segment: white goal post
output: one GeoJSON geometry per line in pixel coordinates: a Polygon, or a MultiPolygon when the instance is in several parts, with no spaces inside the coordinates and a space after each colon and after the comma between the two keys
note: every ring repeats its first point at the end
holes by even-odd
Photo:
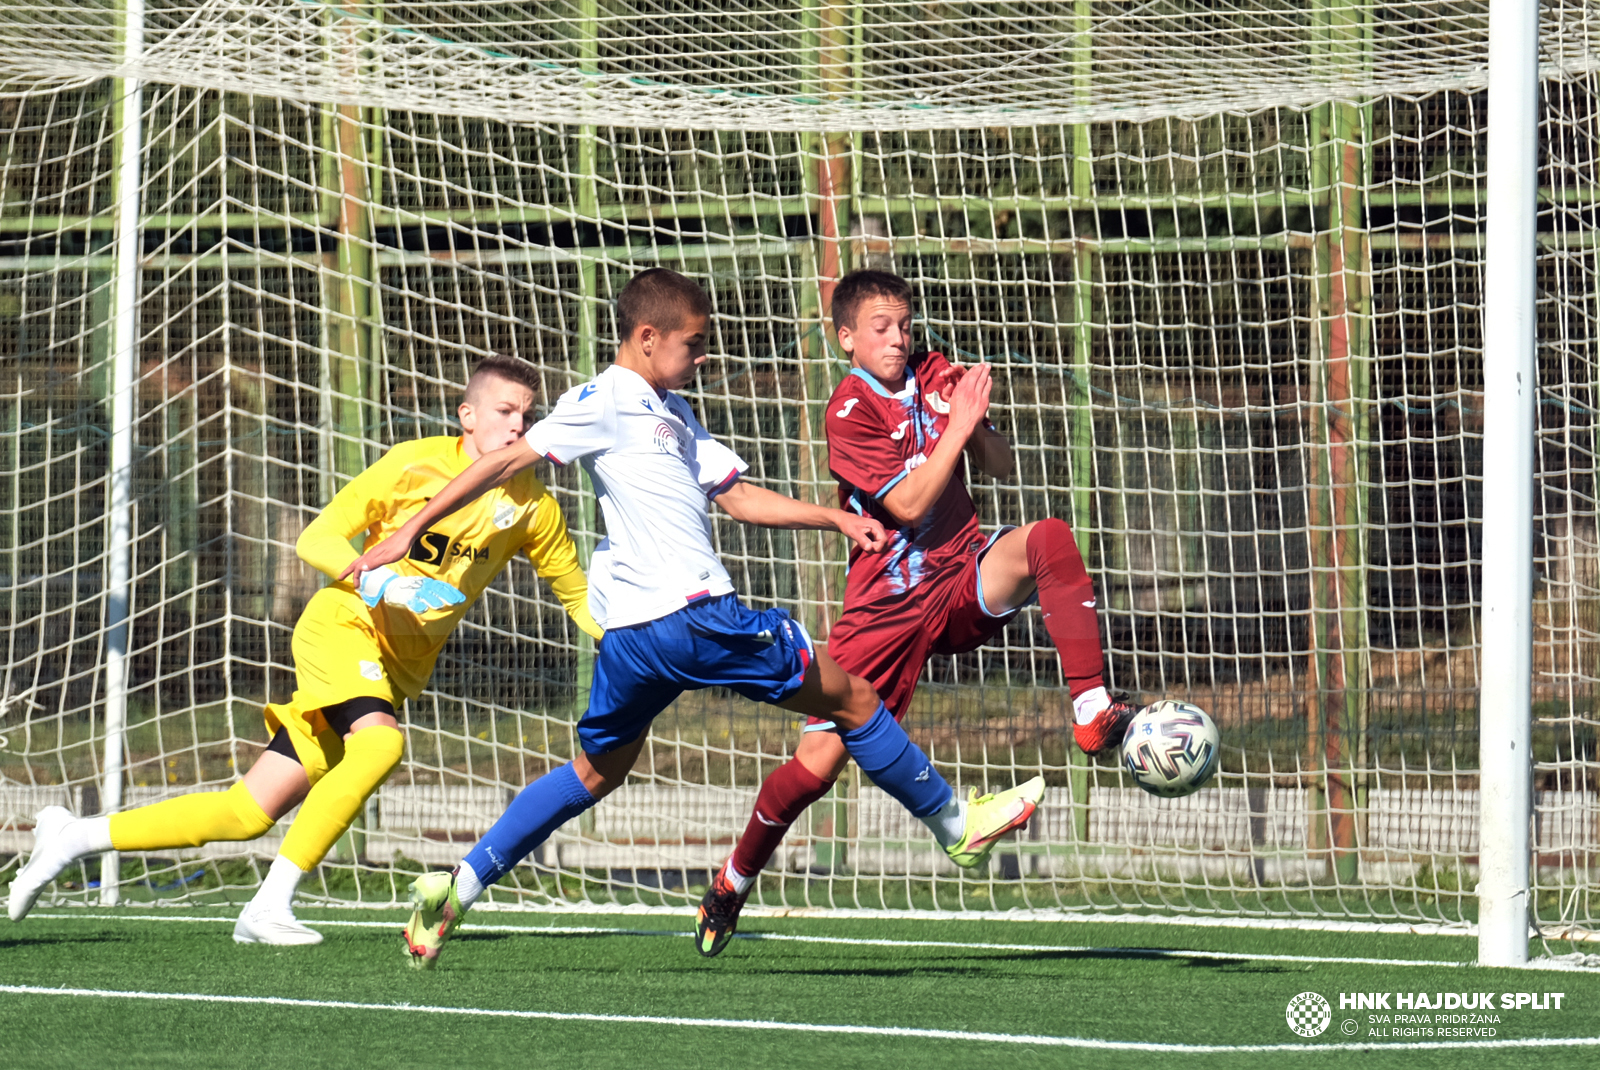
{"type": "MultiPolygon", "coordinates": [[[[142,84],[135,78],[123,80],[112,93],[121,112],[115,192],[116,209],[114,247],[117,263],[113,286],[111,463],[108,475],[107,613],[104,769],[101,790],[102,807],[109,813],[122,809],[128,680],[129,612],[132,600],[133,490],[133,451],[136,366],[139,360],[140,334],[138,327],[140,276],[138,259],[142,242],[141,209],[143,124],[128,118],[142,113],[142,84]]],[[[144,29],[144,0],[123,0],[124,63],[134,67],[142,53],[144,29]]],[[[117,851],[104,855],[100,870],[100,898],[102,905],[115,905],[120,899],[121,862],[117,851]]]]}
{"type": "Polygon", "coordinates": [[[1479,962],[1484,965],[1520,965],[1527,961],[1531,915],[1529,861],[1532,818],[1532,746],[1534,454],[1539,373],[1535,356],[1538,135],[1538,0],[1491,0],[1488,103],[1490,150],[1485,194],[1488,214],[1484,277],[1487,300],[1484,311],[1485,388],[1482,673],[1480,683],[1481,827],[1479,900],[1479,962]]]}
{"type": "MultiPolygon", "coordinates": [[[[820,408],[843,371],[826,316],[833,283],[853,266],[897,269],[915,287],[923,343],[996,368],[995,420],[1017,445],[1016,478],[972,483],[983,524],[1069,519],[1098,582],[1109,671],[1117,687],[1196,701],[1217,719],[1225,755],[1214,787],[1160,803],[1074,751],[1058,660],[1031,611],[981,652],[933,661],[907,724],[953,782],[987,788],[1040,772],[1050,785],[1038,820],[981,875],[952,872],[871,785],[852,774],[798,826],[752,901],[767,908],[1154,913],[1479,927],[1482,962],[1521,962],[1529,923],[1548,941],[1587,940],[1600,928],[1600,167],[1600,15],[1580,0],[1110,0],[1082,1],[737,0],[716,11],[636,0],[321,1],[316,0],[16,0],[0,9],[0,575],[0,882],[46,802],[94,812],[227,785],[260,751],[259,705],[293,688],[289,634],[319,579],[293,555],[297,533],[341,485],[399,440],[452,432],[455,400],[475,360],[509,352],[539,367],[541,407],[601,366],[616,342],[612,298],[634,271],[664,263],[702,280],[716,303],[712,360],[688,395],[709,427],[752,460],[752,479],[813,500],[831,500],[820,408]]],[[[406,716],[407,759],[306,890],[331,902],[395,903],[411,871],[453,861],[528,780],[569,757],[594,651],[523,562],[485,593],[406,716]]],[[[493,891],[506,905],[684,905],[742,827],[757,785],[797,740],[788,718],[702,694],[663,715],[636,779],[493,891]]],[[[792,610],[821,638],[837,613],[843,553],[831,541],[717,523],[717,541],[747,599],[792,610]]],[[[277,839],[107,861],[53,892],[65,899],[209,901],[255,882],[277,839]]],[[[601,534],[591,491],[574,472],[549,478],[585,554],[601,534]]]]}

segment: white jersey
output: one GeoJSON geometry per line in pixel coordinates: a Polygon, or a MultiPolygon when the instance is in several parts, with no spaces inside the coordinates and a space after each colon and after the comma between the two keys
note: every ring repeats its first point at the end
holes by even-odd
{"type": "Polygon", "coordinates": [[[588,567],[590,611],[603,628],[623,627],[660,618],[702,597],[731,593],[734,586],[713,548],[708,501],[732,485],[749,466],[731,450],[714,440],[698,421],[686,401],[671,392],[660,394],[635,372],[613,364],[591,381],[566,392],[546,418],[535,423],[525,436],[533,450],[558,466],[580,461],[588,473],[606,522],[607,537],[598,545],[588,567]]]}

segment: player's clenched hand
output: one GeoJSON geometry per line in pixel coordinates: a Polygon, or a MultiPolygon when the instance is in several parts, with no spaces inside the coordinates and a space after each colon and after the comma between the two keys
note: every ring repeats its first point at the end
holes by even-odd
{"type": "Polygon", "coordinates": [[[869,552],[881,552],[887,544],[887,536],[881,523],[873,518],[838,510],[837,527],[840,532],[850,538],[862,549],[869,552]]]}
{"type": "Polygon", "coordinates": [[[932,381],[933,388],[945,402],[949,402],[957,386],[967,370],[966,366],[948,365],[932,381]]]}
{"type": "Polygon", "coordinates": [[[949,427],[962,442],[986,416],[993,385],[990,365],[983,363],[962,371],[950,395],[949,427]]]}

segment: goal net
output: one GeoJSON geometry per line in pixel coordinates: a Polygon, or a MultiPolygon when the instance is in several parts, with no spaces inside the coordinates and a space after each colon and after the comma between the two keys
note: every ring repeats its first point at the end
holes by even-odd
{"type": "MultiPolygon", "coordinates": [[[[129,50],[124,5],[15,2],[0,9],[0,575],[0,882],[14,872],[40,805],[99,812],[105,756],[108,516],[119,137],[132,78],[142,80],[131,626],[124,807],[230,784],[266,744],[259,707],[293,691],[290,631],[321,578],[295,558],[295,538],[339,486],[397,441],[449,432],[468,369],[489,353],[516,354],[540,369],[539,410],[604,365],[617,344],[612,298],[636,270],[666,264],[703,282],[714,301],[712,357],[686,396],[766,487],[831,502],[821,406],[845,369],[825,317],[834,281],[855,266],[889,267],[913,281],[922,344],[996,369],[994,420],[1016,445],[1016,477],[972,482],[984,525],[1070,520],[1097,580],[1109,674],[1118,688],[1198,702],[1221,726],[1225,755],[1215,784],[1181,801],[1147,797],[1114,764],[1076,753],[1060,665],[1034,610],[980,652],[931,662],[906,724],[953,784],[987,789],[1042,773],[1050,786],[1039,815],[980,872],[956,872],[921,829],[853,769],[794,829],[751,903],[782,908],[1147,912],[1463,925],[1474,917],[1478,845],[1477,644],[1481,478],[1486,4],[1469,2],[741,3],[721,9],[602,0],[473,3],[150,0],[141,50],[129,50]]],[[[1538,320],[1540,383],[1535,607],[1536,913],[1549,936],[1584,936],[1595,927],[1600,540],[1595,521],[1597,101],[1589,7],[1545,5],[1538,320]]],[[[394,903],[419,869],[454,863],[524,784],[572,756],[594,651],[523,561],[487,591],[444,652],[427,694],[404,710],[407,758],[302,893],[334,902],[394,903]]],[[[783,711],[711,691],[683,697],[662,716],[630,784],[552,839],[490,894],[506,905],[690,904],[743,827],[760,779],[793,751],[799,726],[783,711]]],[[[843,548],[835,537],[747,528],[719,516],[715,535],[744,598],[790,609],[823,639],[842,594],[843,548]]],[[[276,837],[123,859],[124,899],[235,902],[277,850],[276,837]]],[[[575,470],[546,471],[584,554],[601,535],[591,490],[575,470]]],[[[93,901],[98,866],[64,873],[56,901],[93,901]]]]}

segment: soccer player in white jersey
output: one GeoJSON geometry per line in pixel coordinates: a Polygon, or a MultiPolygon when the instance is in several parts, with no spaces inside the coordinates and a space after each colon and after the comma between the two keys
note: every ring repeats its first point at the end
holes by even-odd
{"type": "Polygon", "coordinates": [[[807,504],[741,481],[747,464],[705,430],[675,391],[689,384],[705,356],[711,303],[699,286],[680,274],[659,267],[637,275],[617,299],[622,342],[613,366],[570,392],[521,441],[480,459],[441,491],[398,532],[354,561],[347,575],[390,565],[430,525],[543,458],[558,465],[582,462],[599,500],[608,533],[590,561],[590,609],[605,634],[598,647],[589,708],[578,724],[581,755],[527,786],[454,872],[423,875],[412,884],[413,913],[404,933],[412,965],[431,968],[442,946],[480,895],[560,827],[621,785],[638,757],[652,719],[684,691],[717,686],[836,724],[847,750],[869,777],[923,821],[956,864],[973,867],[985,858],[999,837],[1027,822],[1044,791],[1041,777],[1005,792],[961,801],[862,679],[844,673],[783,610],[753,611],[741,604],[713,548],[707,505],[713,499],[735,519],[774,528],[838,530],[864,550],[881,551],[886,541],[879,521],[838,509],[807,504]]]}

